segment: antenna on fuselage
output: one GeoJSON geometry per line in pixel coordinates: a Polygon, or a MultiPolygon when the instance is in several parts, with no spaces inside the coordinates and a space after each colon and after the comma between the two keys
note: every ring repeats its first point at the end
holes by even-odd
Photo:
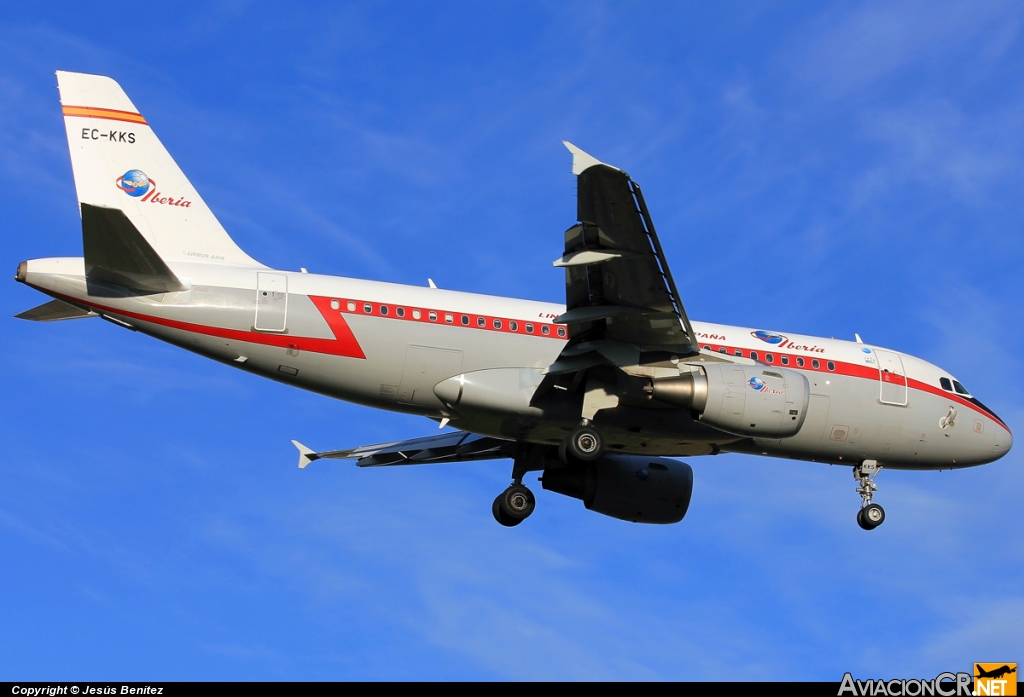
{"type": "Polygon", "coordinates": [[[859,343],[863,344],[864,342],[858,333],[855,333],[855,338],[857,343],[859,343]]]}
{"type": "Polygon", "coordinates": [[[437,287],[435,283],[432,279],[428,277],[428,284],[430,288],[436,289],[437,287]]]}

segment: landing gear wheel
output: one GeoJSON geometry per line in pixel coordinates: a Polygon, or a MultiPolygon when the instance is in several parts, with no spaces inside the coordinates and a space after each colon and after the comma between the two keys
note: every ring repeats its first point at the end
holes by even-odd
{"type": "Polygon", "coordinates": [[[603,453],[603,443],[601,438],[596,430],[588,426],[582,426],[578,428],[569,436],[566,449],[575,458],[582,461],[592,461],[597,459],[603,453]]]}
{"type": "Polygon", "coordinates": [[[513,484],[496,498],[492,506],[492,512],[497,522],[507,527],[512,527],[522,522],[534,511],[536,503],[533,493],[525,486],[521,484],[513,484]]]}
{"type": "Polygon", "coordinates": [[[885,513],[883,508],[877,504],[871,503],[860,510],[857,516],[857,522],[864,530],[871,530],[877,527],[883,523],[885,518],[885,513]]]}

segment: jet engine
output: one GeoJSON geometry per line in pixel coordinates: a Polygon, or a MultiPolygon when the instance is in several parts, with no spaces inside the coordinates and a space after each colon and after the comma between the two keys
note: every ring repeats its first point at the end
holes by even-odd
{"type": "Polygon", "coordinates": [[[658,524],[676,523],[682,520],[689,506],[693,482],[693,474],[690,465],[675,460],[631,455],[605,455],[592,462],[561,466],[560,461],[554,461],[544,471],[541,481],[544,489],[582,500],[587,509],[618,519],[634,522],[658,524]]]}
{"type": "Polygon", "coordinates": [[[693,410],[704,423],[732,434],[764,438],[781,438],[796,435],[805,420],[810,395],[808,381],[802,373],[784,368],[726,363],[710,363],[691,367],[691,372],[679,376],[652,380],[647,390],[651,399],[693,410]]]}

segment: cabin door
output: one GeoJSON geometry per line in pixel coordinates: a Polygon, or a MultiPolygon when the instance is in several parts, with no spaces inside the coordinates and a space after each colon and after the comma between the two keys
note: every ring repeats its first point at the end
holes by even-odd
{"type": "Polygon", "coordinates": [[[874,352],[878,360],[878,364],[880,380],[880,399],[881,403],[903,406],[908,404],[908,383],[905,370],[900,355],[893,352],[876,349],[874,352]]]}

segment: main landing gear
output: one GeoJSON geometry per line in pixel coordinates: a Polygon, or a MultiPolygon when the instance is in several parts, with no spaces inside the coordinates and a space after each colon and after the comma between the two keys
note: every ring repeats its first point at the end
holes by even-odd
{"type": "Polygon", "coordinates": [[[535,508],[536,500],[531,490],[522,484],[522,478],[529,471],[543,468],[543,446],[534,446],[522,444],[521,451],[515,456],[512,475],[513,483],[493,501],[492,512],[497,522],[506,527],[514,527],[531,515],[535,508]]]}
{"type": "Polygon", "coordinates": [[[507,527],[512,527],[517,525],[527,518],[533,511],[536,503],[535,498],[530,489],[520,483],[513,483],[493,501],[492,512],[497,522],[507,527]]]}
{"type": "Polygon", "coordinates": [[[587,462],[595,460],[603,454],[603,441],[599,433],[591,426],[589,421],[584,419],[578,427],[564,439],[559,448],[559,456],[563,462],[568,463],[570,456],[577,460],[587,462]]]}
{"type": "Polygon", "coordinates": [[[872,497],[877,488],[874,480],[881,468],[875,460],[866,460],[859,465],[854,466],[853,471],[854,478],[858,480],[859,485],[856,490],[862,497],[862,506],[857,515],[857,522],[862,529],[871,530],[882,524],[885,519],[884,509],[879,505],[872,502],[872,497]]]}

